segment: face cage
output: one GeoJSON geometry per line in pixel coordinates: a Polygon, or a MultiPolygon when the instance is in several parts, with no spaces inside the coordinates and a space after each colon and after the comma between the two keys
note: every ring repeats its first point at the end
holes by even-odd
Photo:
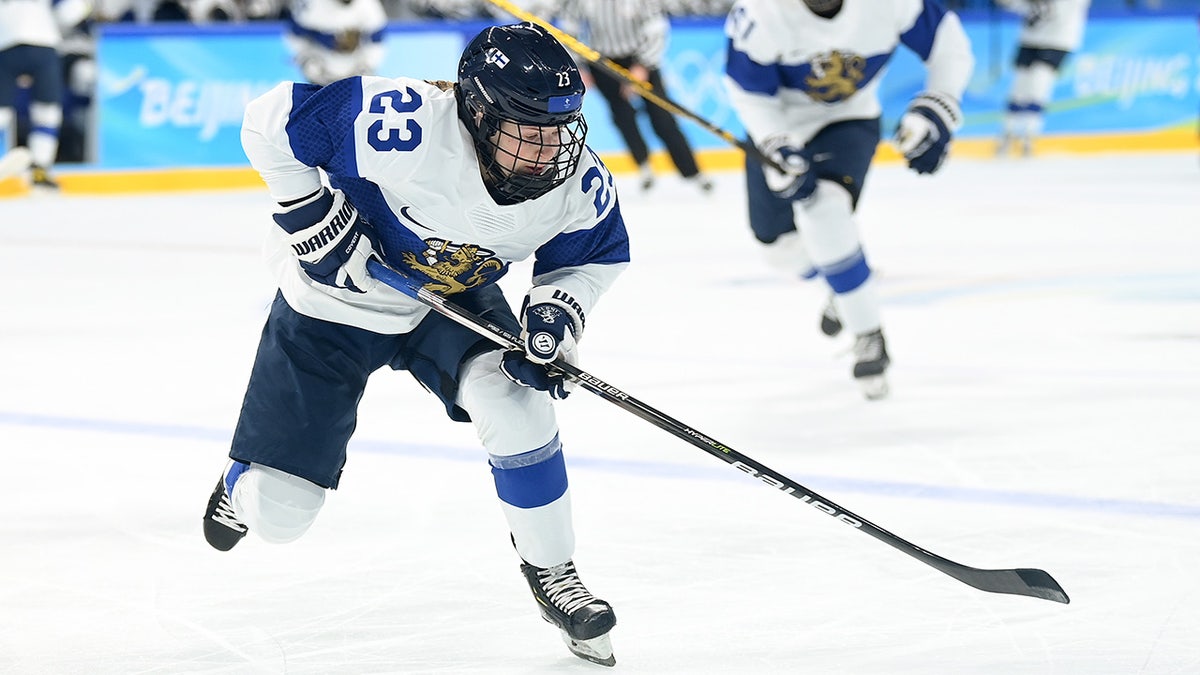
{"type": "Polygon", "coordinates": [[[840,8],[842,4],[842,0],[803,0],[808,7],[815,13],[831,12],[840,8]]]}
{"type": "Polygon", "coordinates": [[[510,131],[506,131],[497,119],[482,123],[489,132],[481,142],[480,155],[483,171],[490,179],[490,186],[494,193],[510,204],[536,199],[562,184],[575,173],[582,155],[587,129],[586,121],[581,117],[558,127],[559,149],[550,159],[542,160],[543,170],[537,173],[513,172],[508,168],[540,160],[540,148],[550,144],[523,139],[521,133],[530,127],[543,128],[536,125],[518,124],[510,131]],[[515,152],[505,147],[515,148],[515,152]]]}

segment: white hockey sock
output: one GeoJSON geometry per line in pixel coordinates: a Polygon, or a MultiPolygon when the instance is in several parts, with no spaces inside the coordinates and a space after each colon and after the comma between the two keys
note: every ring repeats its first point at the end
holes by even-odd
{"type": "Polygon", "coordinates": [[[238,479],[229,498],[235,513],[248,529],[265,541],[272,543],[284,543],[292,541],[304,534],[314,521],[325,500],[325,489],[309,481],[276,469],[257,464],[252,464],[238,479]]]}

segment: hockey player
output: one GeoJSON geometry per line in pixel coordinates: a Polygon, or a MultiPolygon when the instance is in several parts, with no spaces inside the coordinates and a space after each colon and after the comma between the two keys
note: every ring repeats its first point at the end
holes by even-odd
{"type": "Polygon", "coordinates": [[[571,385],[544,365],[560,357],[572,362],[585,317],[629,261],[628,240],[609,171],[586,145],[580,73],[562,45],[536,24],[487,27],[462,53],[456,83],[357,76],[325,86],[284,83],[249,104],[243,127],[243,147],[279,205],[273,229],[279,290],[266,323],[225,469],[210,499],[203,524],[210,545],[228,551],[249,531],[269,542],[290,542],[310,528],[328,490],[337,488],[361,395],[371,372],[384,367],[407,371],[441,400],[451,420],[473,423],[487,455],[521,568],[545,619],[560,628],[573,654],[605,666],[615,663],[608,634],[615,624],[614,610],[583,587],[572,560],[574,540],[567,476],[552,399],[566,398],[571,385]],[[526,351],[506,351],[367,275],[365,264],[378,257],[433,291],[523,337],[526,351]],[[517,319],[496,282],[514,262],[534,255],[533,280],[517,319]]]}
{"type": "Polygon", "coordinates": [[[786,171],[764,166],[747,155],[746,172],[750,227],[772,263],[793,275],[821,275],[833,291],[833,302],[822,318],[822,332],[836,336],[843,326],[855,335],[853,376],[871,400],[887,395],[886,371],[890,362],[882,329],[878,296],[854,217],[865,179],[881,135],[878,87],[892,53],[901,43],[921,57],[927,66],[926,88],[912,99],[893,140],[911,168],[921,174],[937,172],[946,154],[951,137],[961,124],[960,100],[974,67],[969,42],[957,16],[933,0],[739,0],[727,16],[728,51],[725,80],[735,108],[754,146],[786,171]]]}
{"type": "MultiPolygon", "coordinates": [[[[92,6],[85,0],[65,0],[53,3],[49,0],[23,0],[18,2],[0,2],[0,129],[6,129],[10,137],[15,136],[17,78],[23,75],[32,77],[31,101],[29,108],[31,127],[28,137],[28,154],[21,152],[14,153],[6,164],[15,164],[12,159],[20,156],[22,165],[27,157],[32,163],[32,184],[38,188],[56,190],[59,186],[51,172],[58,153],[59,136],[62,124],[64,88],[60,59],[57,49],[62,40],[62,30],[72,28],[87,18],[92,6]]],[[[24,170],[25,166],[13,166],[5,170],[24,170]]],[[[0,147],[0,156],[7,148],[0,147]]]]}
{"type": "Polygon", "coordinates": [[[290,10],[285,41],[304,77],[311,83],[323,85],[351,76],[374,74],[384,56],[383,36],[387,23],[387,15],[380,0],[293,0],[289,4],[290,10]]]}
{"type": "Polygon", "coordinates": [[[997,156],[1006,155],[1015,144],[1019,144],[1021,155],[1028,156],[1032,154],[1033,142],[1041,133],[1044,122],[1045,109],[1052,97],[1054,85],[1063,62],[1081,43],[1091,0],[999,0],[1005,7],[1024,16],[1004,120],[1002,135],[997,147],[997,156]]]}

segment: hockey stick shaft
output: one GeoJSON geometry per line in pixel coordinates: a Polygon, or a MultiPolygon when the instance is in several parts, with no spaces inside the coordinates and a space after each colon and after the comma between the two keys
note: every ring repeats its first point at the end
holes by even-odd
{"type": "MultiPolygon", "coordinates": [[[[933,554],[895,535],[812,491],[800,484],[747,456],[640,401],[622,390],[575,366],[560,360],[552,365],[590,392],[771,486],[804,502],[839,521],[866,533],[878,540],[968,585],[984,591],[1028,596],[1066,603],[1070,600],[1059,584],[1045,571],[1037,569],[986,570],[968,567],[933,554]]],[[[372,258],[368,265],[369,274],[385,284],[416,299],[442,315],[508,349],[522,349],[521,339],[499,326],[487,321],[423,287],[405,274],[372,258]]]]}
{"type": "Polygon", "coordinates": [[[488,0],[488,2],[520,19],[540,25],[548,31],[568,49],[576,53],[590,63],[631,84],[642,98],[675,115],[686,117],[752,157],[756,160],[783,173],[788,172],[776,162],[765,155],[751,143],[737,138],[733,134],[656,92],[650,84],[633,76],[630,71],[609,59],[603,57],[600,53],[546,20],[522,9],[509,0],[488,0]]]}

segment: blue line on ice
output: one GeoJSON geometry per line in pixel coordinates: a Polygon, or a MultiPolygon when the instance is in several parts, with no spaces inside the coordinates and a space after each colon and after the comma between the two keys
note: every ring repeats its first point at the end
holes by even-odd
{"type": "MultiPolygon", "coordinates": [[[[1023,507],[1081,510],[1123,515],[1200,520],[1200,505],[1176,504],[1119,499],[1083,497],[1042,493],[869,480],[831,476],[802,475],[789,477],[819,492],[829,491],[870,494],[889,497],[926,499],[958,503],[989,503],[1023,507]]],[[[183,425],[113,421],[23,413],[0,412],[0,425],[40,428],[62,431],[83,431],[228,443],[233,434],[229,430],[183,425]]],[[[593,456],[572,455],[569,460],[572,467],[631,475],[683,479],[726,480],[749,480],[746,475],[715,465],[709,469],[669,463],[605,459],[593,456]]],[[[484,464],[486,455],[482,449],[370,440],[351,441],[351,450],[484,464]]]]}

